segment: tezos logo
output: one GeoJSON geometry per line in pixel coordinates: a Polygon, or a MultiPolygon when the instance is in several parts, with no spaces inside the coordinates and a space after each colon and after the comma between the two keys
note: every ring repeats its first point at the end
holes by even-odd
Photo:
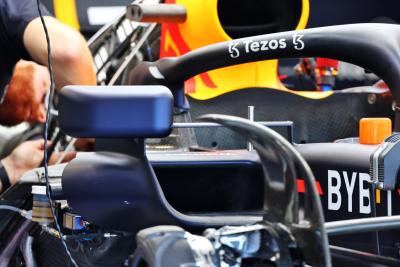
{"type": "Polygon", "coordinates": [[[291,42],[295,50],[303,50],[305,47],[305,42],[301,39],[305,36],[297,33],[292,36],[292,40],[288,40],[284,38],[278,39],[267,40],[255,41],[249,39],[241,41],[231,41],[229,44],[228,50],[230,57],[235,59],[241,56],[241,52],[245,54],[262,52],[267,51],[281,50],[286,49],[291,42]]]}
{"type": "Polygon", "coordinates": [[[233,41],[229,43],[229,53],[232,59],[233,58],[238,58],[240,55],[239,49],[237,47],[239,43],[234,41],[233,41]]]}
{"type": "Polygon", "coordinates": [[[293,44],[295,49],[298,50],[303,50],[305,46],[304,42],[302,41],[302,37],[305,35],[295,34],[293,37],[293,44]]]}
{"type": "Polygon", "coordinates": [[[242,49],[243,49],[245,54],[271,50],[283,49],[287,48],[286,39],[282,38],[283,39],[275,40],[277,39],[269,40],[263,40],[259,41],[245,40],[240,43],[236,41],[233,41],[229,43],[229,49],[228,47],[229,53],[231,58],[238,58],[240,55],[239,44],[243,46],[242,49]]]}

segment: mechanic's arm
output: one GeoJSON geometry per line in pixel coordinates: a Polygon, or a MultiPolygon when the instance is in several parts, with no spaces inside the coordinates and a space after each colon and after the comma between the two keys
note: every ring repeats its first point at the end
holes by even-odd
{"type": "MultiPolygon", "coordinates": [[[[13,150],[10,155],[5,158],[1,160],[1,164],[4,169],[0,170],[0,175],[2,175],[0,178],[0,194],[5,188],[3,182],[6,182],[6,187],[16,184],[21,177],[24,173],[39,166],[43,159],[44,147],[44,140],[33,140],[31,141],[27,141],[22,143],[13,150]],[[8,181],[4,180],[8,178],[8,181]]],[[[60,153],[54,152],[49,160],[49,165],[55,164],[60,156],[60,153]]],[[[68,162],[76,156],[76,152],[69,152],[64,156],[63,162],[68,162]]],[[[51,145],[49,141],[47,145],[51,145]]]]}
{"type": "MultiPolygon", "coordinates": [[[[76,84],[79,85],[92,85],[96,84],[96,79],[94,66],[92,57],[85,40],[81,34],[75,30],[55,19],[51,17],[44,17],[46,25],[48,29],[51,44],[53,65],[56,83],[56,87],[59,89],[66,85],[76,84]]],[[[25,47],[32,58],[39,63],[47,66],[47,44],[42,24],[40,18],[36,18],[28,24],[24,32],[23,39],[25,47]]]]}

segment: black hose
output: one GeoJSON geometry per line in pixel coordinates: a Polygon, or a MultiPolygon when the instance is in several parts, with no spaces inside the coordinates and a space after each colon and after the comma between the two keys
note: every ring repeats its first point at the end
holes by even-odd
{"type": "MultiPolygon", "coordinates": [[[[377,217],[376,206],[376,200],[375,202],[376,194],[376,185],[375,183],[371,183],[369,188],[369,192],[371,209],[371,217],[377,217]]],[[[375,252],[377,255],[381,255],[380,250],[379,232],[377,231],[376,230],[374,234],[375,244],[375,252]]]]}
{"type": "Polygon", "coordinates": [[[0,266],[8,266],[10,262],[24,235],[34,223],[28,220],[25,220],[18,229],[15,233],[10,239],[6,241],[6,246],[0,255],[0,266]]]}
{"type": "Polygon", "coordinates": [[[333,256],[341,256],[348,257],[354,260],[357,260],[364,264],[372,266],[376,266],[376,264],[380,264],[386,266],[400,266],[400,260],[393,258],[369,253],[350,249],[341,247],[334,246],[330,245],[330,250],[333,256]]]}
{"type": "MultiPolygon", "coordinates": [[[[58,131],[56,135],[52,141],[52,142],[48,150],[47,151],[48,158],[52,158],[51,157],[54,152],[56,147],[62,136],[63,135],[61,131],[58,131]]],[[[39,166],[44,168],[45,160],[43,159],[39,166]]]]}
{"type": "Polygon", "coordinates": [[[25,267],[38,267],[37,263],[35,259],[32,247],[34,239],[32,236],[31,236],[26,232],[21,242],[20,249],[24,259],[25,263],[25,267]]]}

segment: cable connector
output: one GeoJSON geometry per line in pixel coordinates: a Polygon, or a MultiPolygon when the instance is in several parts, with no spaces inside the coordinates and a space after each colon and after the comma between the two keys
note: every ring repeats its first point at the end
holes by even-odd
{"type": "Polygon", "coordinates": [[[63,238],[64,240],[65,238],[65,237],[60,235],[62,234],[61,233],[57,231],[57,230],[46,225],[42,225],[42,230],[47,233],[54,237],[59,238],[57,239],[61,239],[62,236],[63,238]]]}
{"type": "Polygon", "coordinates": [[[28,211],[24,210],[21,210],[20,215],[26,219],[31,220],[32,220],[32,210],[28,211]]]}

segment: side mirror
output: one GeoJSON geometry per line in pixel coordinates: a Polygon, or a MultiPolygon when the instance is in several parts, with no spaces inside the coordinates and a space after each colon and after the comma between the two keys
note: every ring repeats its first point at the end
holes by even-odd
{"type": "Polygon", "coordinates": [[[173,118],[173,97],[169,89],[163,86],[66,86],[61,90],[59,101],[59,118],[60,128],[69,135],[76,137],[107,138],[139,137],[143,138],[150,137],[164,137],[170,135],[173,118]]]}

